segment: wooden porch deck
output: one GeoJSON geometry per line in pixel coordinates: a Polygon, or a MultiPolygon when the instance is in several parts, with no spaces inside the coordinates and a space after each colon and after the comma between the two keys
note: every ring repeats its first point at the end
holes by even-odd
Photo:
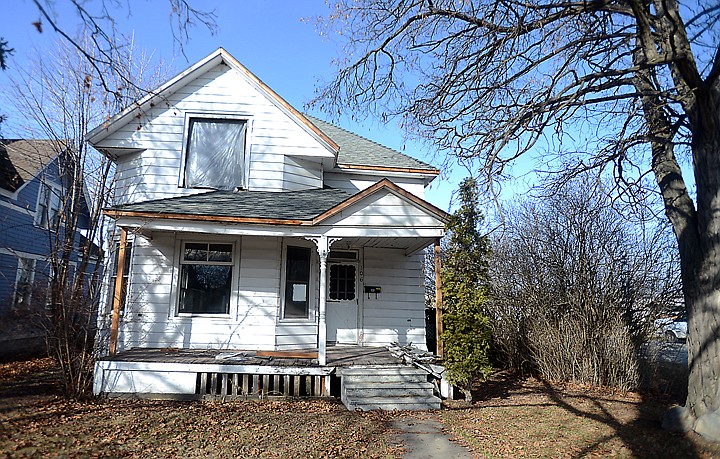
{"type": "Polygon", "coordinates": [[[317,355],[317,349],[298,350],[291,353],[243,350],[166,349],[136,348],[96,361],[94,394],[127,397],[188,399],[207,398],[223,400],[278,397],[339,397],[351,409],[439,409],[440,399],[433,394],[433,385],[428,380],[427,373],[403,362],[384,347],[328,346],[327,351],[327,365],[319,365],[317,358],[294,358],[317,355]]]}
{"type": "MultiPolygon", "coordinates": [[[[305,358],[293,358],[258,355],[258,351],[248,350],[218,350],[135,348],[117,354],[111,357],[106,357],[100,360],[119,362],[170,363],[193,364],[249,365],[258,366],[291,367],[299,368],[310,367],[319,367],[317,359],[305,358]]],[[[395,357],[384,347],[338,346],[327,346],[327,363],[325,367],[374,366],[397,365],[402,364],[401,360],[395,357]]],[[[317,349],[308,349],[300,352],[317,352],[317,349]]]]}

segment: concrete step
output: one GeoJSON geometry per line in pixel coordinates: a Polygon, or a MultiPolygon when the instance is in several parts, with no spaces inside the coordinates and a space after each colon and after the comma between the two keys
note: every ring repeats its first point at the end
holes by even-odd
{"type": "Polygon", "coordinates": [[[342,380],[347,384],[363,384],[369,381],[380,383],[385,383],[398,385],[422,383],[427,381],[427,376],[423,374],[421,375],[397,375],[380,374],[372,376],[346,375],[342,376],[342,380]]]}
{"type": "Polygon", "coordinates": [[[421,397],[408,396],[404,397],[376,397],[354,398],[348,398],[345,404],[351,411],[357,409],[365,411],[376,410],[435,410],[440,409],[441,402],[439,398],[435,397],[421,397]]]}
{"type": "Polygon", "coordinates": [[[412,396],[433,396],[433,392],[434,386],[429,382],[399,384],[393,383],[388,383],[366,382],[368,383],[350,384],[346,383],[343,389],[343,397],[365,397],[382,396],[389,397],[412,396]]]}

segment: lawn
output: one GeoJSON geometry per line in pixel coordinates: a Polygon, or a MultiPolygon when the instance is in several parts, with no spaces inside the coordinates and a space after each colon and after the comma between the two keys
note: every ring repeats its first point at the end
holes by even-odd
{"type": "Polygon", "coordinates": [[[54,383],[56,372],[48,358],[21,363],[0,364],[0,457],[272,457],[291,458],[340,457],[399,457],[403,449],[393,441],[394,434],[387,423],[391,416],[381,413],[355,413],[347,411],[343,405],[332,401],[194,402],[99,400],[81,403],[64,401],[56,391],[54,383]]]}
{"type": "Polygon", "coordinates": [[[488,381],[478,385],[474,393],[474,402],[470,405],[463,402],[448,402],[440,415],[448,433],[456,436],[482,458],[568,458],[601,457],[636,458],[705,458],[720,457],[720,445],[709,443],[696,434],[675,435],[661,429],[662,414],[673,402],[672,397],[659,395],[642,395],[637,393],[621,394],[584,386],[552,384],[531,377],[520,378],[502,372],[496,374],[488,381]]]}
{"type": "MultiPolygon", "coordinates": [[[[390,424],[398,414],[350,412],[334,401],[192,402],[98,400],[80,403],[64,401],[57,391],[56,371],[49,358],[0,364],[0,457],[281,457],[302,459],[320,457],[401,457],[403,451],[390,424]]],[[[586,387],[550,384],[533,378],[521,378],[498,372],[490,381],[477,385],[474,403],[447,402],[440,413],[426,412],[417,415],[439,418],[444,424],[447,432],[481,458],[558,457],[606,457],[699,458],[720,457],[720,447],[704,441],[696,435],[671,435],[660,428],[660,416],[672,400],[664,397],[614,393],[586,387]]]]}

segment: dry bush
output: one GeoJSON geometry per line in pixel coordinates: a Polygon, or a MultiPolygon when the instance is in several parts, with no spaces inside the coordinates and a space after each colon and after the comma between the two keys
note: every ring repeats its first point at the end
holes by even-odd
{"type": "Polygon", "coordinates": [[[649,225],[629,221],[614,210],[600,183],[587,179],[577,179],[556,190],[553,195],[531,201],[525,200],[506,213],[505,230],[493,240],[493,260],[491,264],[491,299],[486,312],[493,325],[493,345],[495,361],[504,367],[527,372],[538,372],[548,379],[618,387],[625,390],[636,388],[640,380],[639,350],[653,337],[653,321],[658,313],[676,303],[680,291],[675,260],[670,258],[672,238],[659,225],[651,230],[649,225]]]}

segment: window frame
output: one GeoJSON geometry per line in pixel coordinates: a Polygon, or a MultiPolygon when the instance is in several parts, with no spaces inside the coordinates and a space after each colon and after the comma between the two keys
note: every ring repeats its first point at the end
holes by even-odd
{"type": "Polygon", "coordinates": [[[303,242],[305,241],[291,240],[289,241],[284,241],[281,248],[281,270],[279,294],[280,302],[278,321],[282,323],[315,323],[317,315],[317,293],[318,287],[317,270],[317,252],[314,245],[303,242]],[[286,303],[287,273],[287,251],[288,247],[295,247],[310,250],[309,268],[308,289],[307,293],[308,297],[308,313],[307,317],[285,317],[286,303]]]}
{"type": "Polygon", "coordinates": [[[231,240],[199,239],[188,239],[180,241],[176,269],[176,274],[173,287],[175,293],[173,302],[174,306],[174,316],[180,318],[205,318],[228,319],[232,317],[233,311],[237,301],[237,281],[239,269],[238,265],[239,255],[238,245],[237,241],[231,240]],[[181,289],[183,265],[201,265],[228,266],[231,268],[230,277],[230,288],[228,302],[227,311],[223,313],[191,312],[180,312],[180,305],[182,298],[181,289]],[[196,261],[185,262],[184,257],[186,244],[205,244],[209,246],[214,244],[223,245],[230,245],[232,249],[231,261],[226,262],[196,261]]]}
{"type": "Polygon", "coordinates": [[[349,302],[357,302],[359,305],[359,300],[361,293],[359,290],[362,283],[362,279],[360,261],[360,252],[356,249],[338,249],[329,251],[327,262],[327,282],[325,295],[328,302],[334,302],[338,303],[349,302]],[[355,296],[351,299],[335,299],[331,298],[330,292],[332,285],[332,265],[346,265],[353,266],[355,270],[355,296]]]}
{"type": "MultiPolygon", "coordinates": [[[[122,280],[122,295],[120,307],[120,316],[124,316],[127,310],[128,296],[131,284],[132,258],[134,255],[134,240],[129,237],[126,240],[125,268],[122,280]]],[[[108,313],[112,314],[113,310],[115,291],[117,280],[117,274],[119,266],[119,251],[120,241],[117,239],[112,242],[114,250],[112,254],[111,268],[109,274],[110,275],[108,284],[109,288],[107,298],[107,309],[108,313]]]]}
{"type": "Polygon", "coordinates": [[[39,183],[34,219],[34,225],[39,228],[47,230],[54,231],[60,223],[60,215],[62,207],[62,187],[55,183],[42,179],[39,183]],[[57,196],[57,207],[55,215],[56,222],[51,224],[48,209],[52,208],[52,195],[57,196]],[[49,190],[48,194],[43,193],[45,190],[49,190]]]}
{"type": "Polygon", "coordinates": [[[244,114],[233,114],[221,112],[216,113],[210,112],[186,112],[184,121],[180,168],[178,180],[178,187],[188,189],[217,189],[211,186],[193,187],[189,187],[186,183],[186,178],[187,164],[190,142],[190,129],[192,121],[199,120],[212,121],[212,120],[245,122],[246,128],[244,146],[244,150],[240,183],[236,188],[247,190],[249,182],[249,171],[252,141],[251,143],[253,119],[252,116],[244,114]]]}
{"type": "Polygon", "coordinates": [[[14,287],[12,308],[16,309],[20,307],[27,307],[32,303],[33,287],[35,283],[35,276],[37,272],[37,258],[24,257],[20,256],[17,259],[16,277],[14,287]],[[21,284],[22,279],[24,273],[28,273],[28,277],[26,282],[22,282],[22,284],[29,289],[23,293],[23,298],[28,300],[21,306],[18,302],[18,289],[21,284]],[[25,268],[24,263],[28,262],[28,269],[25,268]]]}

